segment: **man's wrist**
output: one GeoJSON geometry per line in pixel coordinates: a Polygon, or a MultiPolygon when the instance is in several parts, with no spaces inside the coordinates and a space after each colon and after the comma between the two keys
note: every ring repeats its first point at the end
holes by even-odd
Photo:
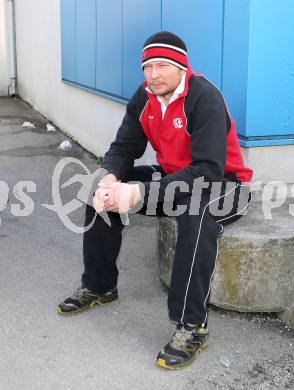
{"type": "Polygon", "coordinates": [[[111,173],[108,173],[102,178],[98,184],[98,187],[108,187],[117,182],[117,179],[115,175],[111,173]]]}
{"type": "Polygon", "coordinates": [[[105,177],[107,177],[115,182],[116,180],[117,182],[117,177],[112,173],[108,173],[105,177]]]}
{"type": "Polygon", "coordinates": [[[133,184],[133,195],[131,201],[131,207],[132,207],[138,203],[142,198],[140,189],[139,184],[133,184]]]}

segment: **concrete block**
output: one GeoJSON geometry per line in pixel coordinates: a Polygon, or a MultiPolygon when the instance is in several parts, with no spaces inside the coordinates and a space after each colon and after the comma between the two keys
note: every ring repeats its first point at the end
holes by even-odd
{"type": "MultiPolygon", "coordinates": [[[[247,214],[237,221],[225,227],[225,231],[219,242],[219,253],[215,273],[213,278],[211,290],[210,303],[222,308],[240,311],[259,312],[285,312],[284,317],[289,313],[289,320],[293,326],[294,276],[294,218],[289,212],[289,205],[292,201],[288,199],[283,206],[273,210],[272,219],[264,219],[262,204],[256,201],[251,205],[247,214]]],[[[177,224],[175,218],[161,217],[158,226],[158,262],[159,276],[165,284],[169,286],[177,234],[177,224]]]]}
{"type": "Polygon", "coordinates": [[[279,318],[285,323],[287,324],[289,328],[294,329],[294,301],[287,309],[282,312],[278,314],[279,318]]]}

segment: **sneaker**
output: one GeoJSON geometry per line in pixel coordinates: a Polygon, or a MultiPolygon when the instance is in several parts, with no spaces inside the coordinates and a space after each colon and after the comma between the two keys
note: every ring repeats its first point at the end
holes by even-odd
{"type": "Polygon", "coordinates": [[[78,314],[97,305],[102,305],[110,303],[117,299],[118,299],[118,293],[117,288],[112,289],[106,292],[97,294],[91,293],[91,291],[86,288],[79,287],[73,295],[66,299],[61,303],[57,306],[57,312],[62,315],[71,315],[78,314]]]}
{"type": "Polygon", "coordinates": [[[172,340],[161,350],[157,357],[156,364],[161,367],[174,370],[183,368],[191,364],[195,359],[197,355],[205,349],[207,345],[208,333],[208,329],[200,326],[194,327],[186,326],[188,325],[178,324],[176,331],[173,336],[172,340]]]}

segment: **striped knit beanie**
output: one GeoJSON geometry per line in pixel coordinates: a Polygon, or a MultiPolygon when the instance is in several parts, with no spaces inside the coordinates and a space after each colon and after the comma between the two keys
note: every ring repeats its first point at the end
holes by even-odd
{"type": "Polygon", "coordinates": [[[146,40],[143,47],[142,54],[142,68],[143,70],[145,65],[153,61],[165,61],[170,63],[186,71],[188,66],[187,48],[183,40],[176,35],[170,32],[164,31],[154,34],[146,40]]]}

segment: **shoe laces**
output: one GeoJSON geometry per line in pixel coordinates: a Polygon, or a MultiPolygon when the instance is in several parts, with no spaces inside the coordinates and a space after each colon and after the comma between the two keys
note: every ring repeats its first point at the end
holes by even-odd
{"type": "Polygon", "coordinates": [[[184,347],[186,343],[191,337],[193,330],[188,330],[182,325],[181,327],[177,327],[177,329],[173,336],[171,343],[173,347],[179,348],[184,347]]]}
{"type": "Polygon", "coordinates": [[[96,295],[94,294],[93,294],[86,288],[80,287],[74,292],[73,297],[76,298],[81,301],[86,298],[93,297],[96,295]]]}

